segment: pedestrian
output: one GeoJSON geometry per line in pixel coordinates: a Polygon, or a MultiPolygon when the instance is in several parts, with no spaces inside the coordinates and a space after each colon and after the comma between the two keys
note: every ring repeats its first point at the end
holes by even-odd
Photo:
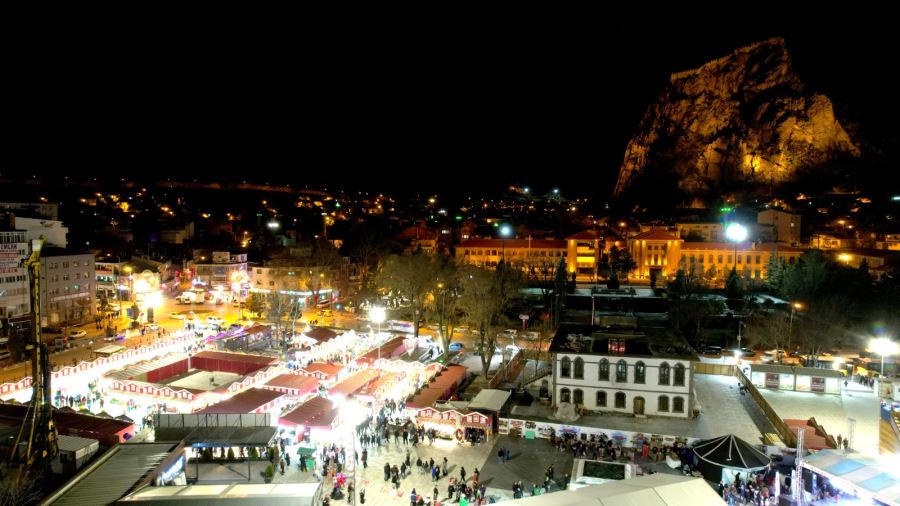
{"type": "Polygon", "coordinates": [[[365,504],[365,489],[361,489],[359,493],[359,496],[360,504],[365,504]]]}
{"type": "Polygon", "coordinates": [[[838,434],[837,439],[837,448],[841,448],[842,446],[842,439],[843,439],[841,434],[838,434]]]}
{"type": "Polygon", "coordinates": [[[497,454],[499,462],[502,463],[504,462],[505,453],[505,449],[502,447],[498,450],[497,454]]]}
{"type": "Polygon", "coordinates": [[[460,480],[463,484],[465,482],[466,472],[464,467],[461,467],[460,470],[460,480]]]}
{"type": "Polygon", "coordinates": [[[411,505],[412,506],[416,506],[417,500],[417,495],[416,490],[414,487],[411,491],[410,499],[411,505]]]}
{"type": "Polygon", "coordinates": [[[279,463],[280,469],[281,474],[284,475],[285,473],[285,460],[283,459],[281,459],[279,463]]]}

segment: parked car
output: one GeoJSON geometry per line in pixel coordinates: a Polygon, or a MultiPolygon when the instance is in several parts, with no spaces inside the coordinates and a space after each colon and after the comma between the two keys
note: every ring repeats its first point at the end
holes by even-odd
{"type": "Polygon", "coordinates": [[[83,337],[87,335],[87,332],[84,330],[73,330],[69,331],[68,336],[71,339],[77,339],[83,337]]]}
{"type": "Polygon", "coordinates": [[[721,355],[722,353],[722,347],[720,346],[706,346],[704,349],[704,354],[715,355],[721,355]]]}
{"type": "Polygon", "coordinates": [[[522,339],[529,340],[539,340],[540,338],[540,333],[535,331],[527,331],[522,334],[522,339]]]}
{"type": "Polygon", "coordinates": [[[451,342],[449,346],[449,351],[452,352],[461,352],[464,348],[464,344],[460,342],[451,342]]]}
{"type": "Polygon", "coordinates": [[[185,319],[185,315],[183,313],[177,312],[171,312],[169,315],[170,318],[177,319],[181,319],[181,320],[185,319]]]}
{"type": "Polygon", "coordinates": [[[742,356],[747,357],[753,357],[757,355],[757,353],[753,350],[749,348],[743,347],[742,346],[741,351],[742,356]]]}
{"type": "Polygon", "coordinates": [[[504,338],[515,339],[517,335],[517,330],[515,329],[506,329],[501,332],[500,332],[499,336],[504,338]]]}
{"type": "Polygon", "coordinates": [[[332,317],[332,310],[328,309],[323,309],[318,311],[318,316],[323,317],[332,317]]]}
{"type": "Polygon", "coordinates": [[[209,323],[217,325],[223,325],[226,321],[222,318],[217,316],[212,315],[208,316],[207,315],[206,321],[209,323]]]}
{"type": "Polygon", "coordinates": [[[160,330],[160,325],[156,323],[152,323],[147,325],[144,327],[150,331],[155,331],[153,332],[160,330]]]}

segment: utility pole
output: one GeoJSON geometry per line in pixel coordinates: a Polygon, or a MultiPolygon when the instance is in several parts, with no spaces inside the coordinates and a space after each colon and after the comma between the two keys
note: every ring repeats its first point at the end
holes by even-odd
{"type": "Polygon", "coordinates": [[[793,498],[796,505],[802,505],[803,501],[802,468],[804,445],[804,439],[805,429],[801,427],[802,428],[798,428],[797,435],[795,466],[795,475],[792,483],[793,487],[793,498]]]}

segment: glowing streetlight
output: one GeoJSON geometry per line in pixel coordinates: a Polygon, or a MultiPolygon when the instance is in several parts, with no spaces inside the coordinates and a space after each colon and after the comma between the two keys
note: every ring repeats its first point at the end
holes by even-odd
{"type": "MultiPolygon", "coordinates": [[[[378,336],[380,340],[380,333],[381,323],[385,321],[386,317],[386,312],[384,307],[376,307],[369,308],[368,315],[370,320],[378,324],[378,336]]],[[[378,359],[380,362],[380,357],[381,343],[379,342],[377,343],[378,349],[378,359]]]]}
{"type": "Polygon", "coordinates": [[[737,248],[738,244],[744,241],[748,236],[748,231],[746,227],[738,223],[732,223],[727,226],[725,232],[726,238],[734,243],[734,262],[733,267],[736,271],[737,259],[737,248]]]}
{"type": "Polygon", "coordinates": [[[267,227],[272,230],[276,230],[280,228],[280,224],[278,221],[272,220],[267,223],[267,227]]]}
{"type": "Polygon", "coordinates": [[[795,311],[803,309],[803,304],[798,302],[794,302],[791,306],[791,310],[789,324],[789,329],[787,345],[787,353],[790,354],[791,352],[791,347],[792,325],[793,319],[795,311]]]}
{"type": "Polygon", "coordinates": [[[881,376],[884,377],[884,360],[885,356],[891,356],[900,353],[900,346],[889,338],[885,337],[881,337],[877,338],[874,338],[869,341],[869,346],[870,350],[880,355],[881,355],[881,376]]]}
{"type": "Polygon", "coordinates": [[[503,260],[505,260],[505,240],[512,235],[512,228],[508,224],[504,224],[499,228],[499,233],[502,239],[502,250],[501,255],[503,260]]]}

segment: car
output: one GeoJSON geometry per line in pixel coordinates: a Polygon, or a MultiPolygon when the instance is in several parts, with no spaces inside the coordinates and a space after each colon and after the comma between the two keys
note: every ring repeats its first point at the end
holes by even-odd
{"type": "Polygon", "coordinates": [[[539,340],[540,338],[540,333],[535,331],[527,331],[522,334],[522,339],[529,340],[539,340]]]}
{"type": "Polygon", "coordinates": [[[332,310],[328,309],[323,309],[317,312],[318,316],[323,317],[332,317],[332,310]]]}
{"type": "Polygon", "coordinates": [[[461,352],[465,347],[463,343],[459,342],[451,342],[449,346],[449,351],[454,352],[461,352]]]}
{"type": "Polygon", "coordinates": [[[499,335],[500,337],[514,339],[516,338],[518,331],[515,329],[504,329],[499,335]]]}
{"type": "Polygon", "coordinates": [[[209,323],[215,324],[219,325],[224,324],[225,320],[223,318],[213,315],[209,315],[211,316],[207,316],[206,321],[209,323]]]}
{"type": "Polygon", "coordinates": [[[704,354],[715,355],[721,355],[722,353],[722,347],[720,346],[706,346],[704,349],[704,354]]]}
{"type": "Polygon", "coordinates": [[[753,357],[757,355],[757,353],[753,350],[749,348],[743,347],[742,347],[740,351],[741,351],[741,355],[745,357],[753,357]]]}
{"type": "Polygon", "coordinates": [[[150,331],[159,331],[161,327],[160,326],[159,324],[155,323],[151,323],[147,325],[146,324],[145,328],[150,331]]]}
{"type": "Polygon", "coordinates": [[[185,315],[183,313],[179,312],[171,312],[169,315],[170,318],[175,319],[181,319],[181,320],[185,319],[185,315]]]}
{"type": "Polygon", "coordinates": [[[69,339],[77,339],[83,337],[87,335],[87,332],[84,330],[72,330],[67,334],[69,339]]]}

